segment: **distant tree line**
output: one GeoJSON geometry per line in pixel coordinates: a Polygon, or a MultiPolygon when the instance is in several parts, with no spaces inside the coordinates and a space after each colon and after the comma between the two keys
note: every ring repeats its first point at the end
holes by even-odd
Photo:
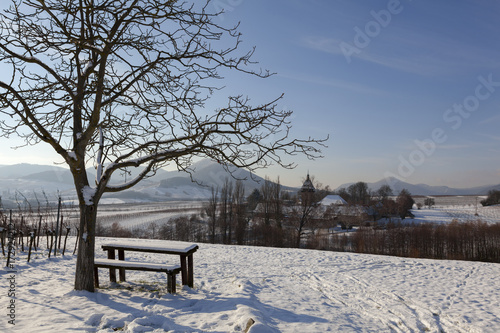
{"type": "Polygon", "coordinates": [[[384,229],[372,228],[361,228],[352,235],[352,242],[349,249],[359,253],[365,253],[389,255],[406,257],[440,259],[481,261],[490,262],[500,262],[500,223],[490,224],[480,221],[459,222],[454,221],[448,224],[438,224],[422,223],[416,224],[388,223],[384,229]]]}
{"type": "Polygon", "coordinates": [[[407,189],[402,189],[394,200],[394,193],[389,185],[382,185],[377,191],[371,191],[368,187],[367,183],[363,182],[358,182],[346,188],[342,188],[334,192],[348,202],[349,205],[356,206],[371,207],[370,212],[371,216],[374,221],[380,218],[395,216],[404,219],[408,216],[415,202],[410,193],[407,189]]]}
{"type": "Polygon", "coordinates": [[[488,206],[500,204],[500,190],[490,190],[486,199],[480,201],[483,206],[488,206]]]}

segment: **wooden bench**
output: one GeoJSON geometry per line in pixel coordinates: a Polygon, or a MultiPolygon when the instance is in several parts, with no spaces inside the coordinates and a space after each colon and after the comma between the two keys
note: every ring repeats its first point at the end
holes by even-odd
{"type": "MultiPolygon", "coordinates": [[[[116,252],[118,252],[118,260],[123,261],[125,260],[125,251],[153,253],[179,256],[182,278],[182,285],[186,285],[192,288],[194,284],[193,271],[193,255],[198,249],[198,245],[194,244],[187,244],[183,242],[163,241],[147,241],[137,242],[125,241],[115,241],[108,243],[102,245],[102,249],[108,253],[107,258],[114,260],[116,257],[116,252]]],[[[125,281],[125,269],[120,268],[119,271],[121,281],[125,281]]],[[[110,278],[116,274],[115,269],[110,269],[110,278]]]]}
{"type": "MultiPolygon", "coordinates": [[[[171,265],[148,263],[119,260],[109,259],[95,259],[94,264],[94,283],[96,288],[99,288],[98,268],[110,268],[110,278],[111,282],[116,282],[116,275],[114,274],[114,269],[120,269],[120,271],[129,270],[136,270],[147,271],[164,272],[168,274],[167,283],[167,291],[170,293],[176,293],[176,276],[181,270],[181,265],[171,265]]],[[[120,274],[120,280],[125,282],[125,276],[120,274]]]]}

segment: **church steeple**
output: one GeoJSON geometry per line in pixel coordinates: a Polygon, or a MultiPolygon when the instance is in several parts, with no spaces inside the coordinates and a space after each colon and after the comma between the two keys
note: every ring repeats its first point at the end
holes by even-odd
{"type": "Polygon", "coordinates": [[[307,174],[307,177],[302,186],[301,191],[302,193],[307,192],[315,192],[315,186],[314,188],[312,181],[310,180],[309,171],[307,174]]]}

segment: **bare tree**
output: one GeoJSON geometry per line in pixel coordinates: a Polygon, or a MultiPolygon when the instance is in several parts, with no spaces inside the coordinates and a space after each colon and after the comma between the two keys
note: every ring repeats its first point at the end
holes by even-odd
{"type": "Polygon", "coordinates": [[[204,207],[204,212],[207,216],[209,221],[209,229],[211,241],[214,245],[216,241],[216,230],[217,214],[218,204],[219,206],[218,199],[218,186],[215,190],[213,186],[211,189],[211,195],[209,199],[209,200],[204,207]]]}
{"type": "Polygon", "coordinates": [[[276,181],[277,182],[272,183],[271,186],[271,200],[273,208],[272,209],[276,226],[280,229],[282,228],[283,210],[283,203],[281,186],[279,176],[276,181]]]}
{"type": "Polygon", "coordinates": [[[424,201],[424,205],[428,206],[429,210],[430,209],[435,205],[435,199],[433,198],[425,198],[424,201]]]}
{"type": "Polygon", "coordinates": [[[222,239],[222,244],[230,244],[232,236],[233,212],[233,206],[232,202],[233,196],[233,185],[232,181],[226,178],[220,192],[220,202],[219,207],[220,211],[219,218],[219,229],[221,233],[222,239]]]}
{"type": "Polygon", "coordinates": [[[255,106],[250,105],[247,96],[230,96],[226,105],[214,110],[204,110],[205,102],[218,87],[214,85],[215,80],[222,78],[221,70],[235,70],[262,77],[269,77],[269,72],[248,70],[253,51],[239,54],[240,35],[235,27],[225,28],[213,22],[219,13],[209,13],[210,2],[196,2],[148,0],[81,0],[71,1],[49,0],[12,0],[10,7],[0,14],[0,62],[3,66],[5,81],[0,81],[0,112],[6,116],[0,123],[0,133],[5,137],[16,135],[24,139],[27,146],[43,142],[52,146],[70,168],[78,197],[80,212],[80,236],[74,289],[94,291],[93,273],[95,224],[98,203],[104,193],[129,189],[167,163],[174,163],[179,170],[188,171],[193,157],[202,156],[218,161],[226,167],[232,165],[253,169],[275,163],[288,168],[294,166],[282,160],[285,155],[302,153],[310,157],[319,157],[322,140],[289,138],[291,112],[278,110],[275,105],[278,99],[255,106]],[[123,183],[112,182],[114,172],[143,166],[138,176],[123,183]],[[86,167],[93,164],[97,168],[97,178],[91,181],[86,172],[86,167]]]}
{"type": "Polygon", "coordinates": [[[397,210],[398,214],[401,218],[401,219],[405,219],[406,216],[412,207],[415,202],[410,193],[407,189],[402,189],[396,199],[397,210]]]}
{"type": "Polygon", "coordinates": [[[260,214],[262,215],[265,225],[271,225],[272,209],[273,208],[272,203],[273,187],[270,179],[267,175],[264,182],[261,186],[260,191],[261,195],[260,206],[260,214]]]}
{"type": "Polygon", "coordinates": [[[350,185],[347,189],[348,192],[350,196],[351,202],[351,203],[365,205],[369,203],[371,198],[371,192],[368,187],[367,183],[363,182],[357,182],[357,183],[350,185]]]}
{"type": "Polygon", "coordinates": [[[383,202],[393,195],[393,193],[392,188],[388,185],[382,185],[376,192],[375,194],[380,202],[383,202]]]}
{"type": "Polygon", "coordinates": [[[236,223],[235,228],[235,236],[237,244],[240,245],[244,244],[244,241],[247,227],[246,210],[245,199],[244,194],[245,196],[245,191],[243,183],[241,180],[237,180],[234,188],[233,195],[233,199],[232,201],[235,207],[234,209],[236,217],[235,218],[236,223]]]}

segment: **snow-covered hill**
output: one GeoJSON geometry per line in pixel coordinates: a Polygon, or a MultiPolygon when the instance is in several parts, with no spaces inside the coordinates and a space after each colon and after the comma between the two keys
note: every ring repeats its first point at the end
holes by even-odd
{"type": "MultiPolygon", "coordinates": [[[[251,322],[250,332],[500,332],[500,291],[498,284],[500,265],[487,263],[414,259],[309,250],[199,244],[200,248],[194,256],[195,288],[178,288],[178,295],[166,294],[166,275],[159,273],[128,271],[126,283],[109,284],[107,269],[100,270],[101,289],[94,293],[73,291],[75,256],[68,254],[48,259],[44,251],[36,251],[30,263],[26,263],[26,253],[18,253],[15,263],[16,272],[2,271],[0,302],[4,313],[0,322],[1,332],[184,332],[243,332],[251,322]],[[15,305],[15,325],[8,324],[7,309],[12,299],[15,305]],[[8,286],[15,289],[15,299],[7,295],[8,286]]],[[[126,260],[144,260],[159,262],[176,258],[162,255],[133,253],[129,252],[126,260]]],[[[105,258],[99,246],[105,239],[97,239],[96,256],[105,258]]],[[[72,238],[68,247],[74,246],[72,238]]]]}
{"type": "MultiPolygon", "coordinates": [[[[246,193],[250,194],[253,189],[258,188],[262,185],[263,179],[245,170],[233,168],[233,178],[220,164],[207,160],[203,160],[192,165],[194,183],[188,174],[183,172],[159,170],[156,175],[142,181],[130,190],[124,192],[105,194],[103,198],[107,200],[118,199],[124,202],[147,202],[175,200],[207,200],[211,195],[211,186],[221,188],[226,180],[242,179],[246,193]]],[[[60,194],[66,200],[71,200],[76,198],[72,177],[68,169],[52,166],[24,164],[7,166],[0,166],[0,194],[4,206],[13,207],[27,198],[35,206],[39,200],[45,203],[45,196],[51,201],[55,202],[60,194]]],[[[112,176],[111,183],[122,183],[138,174],[142,168],[128,170],[129,174],[117,173],[112,176]]],[[[87,170],[90,179],[95,178],[95,170],[87,170]]]]}

